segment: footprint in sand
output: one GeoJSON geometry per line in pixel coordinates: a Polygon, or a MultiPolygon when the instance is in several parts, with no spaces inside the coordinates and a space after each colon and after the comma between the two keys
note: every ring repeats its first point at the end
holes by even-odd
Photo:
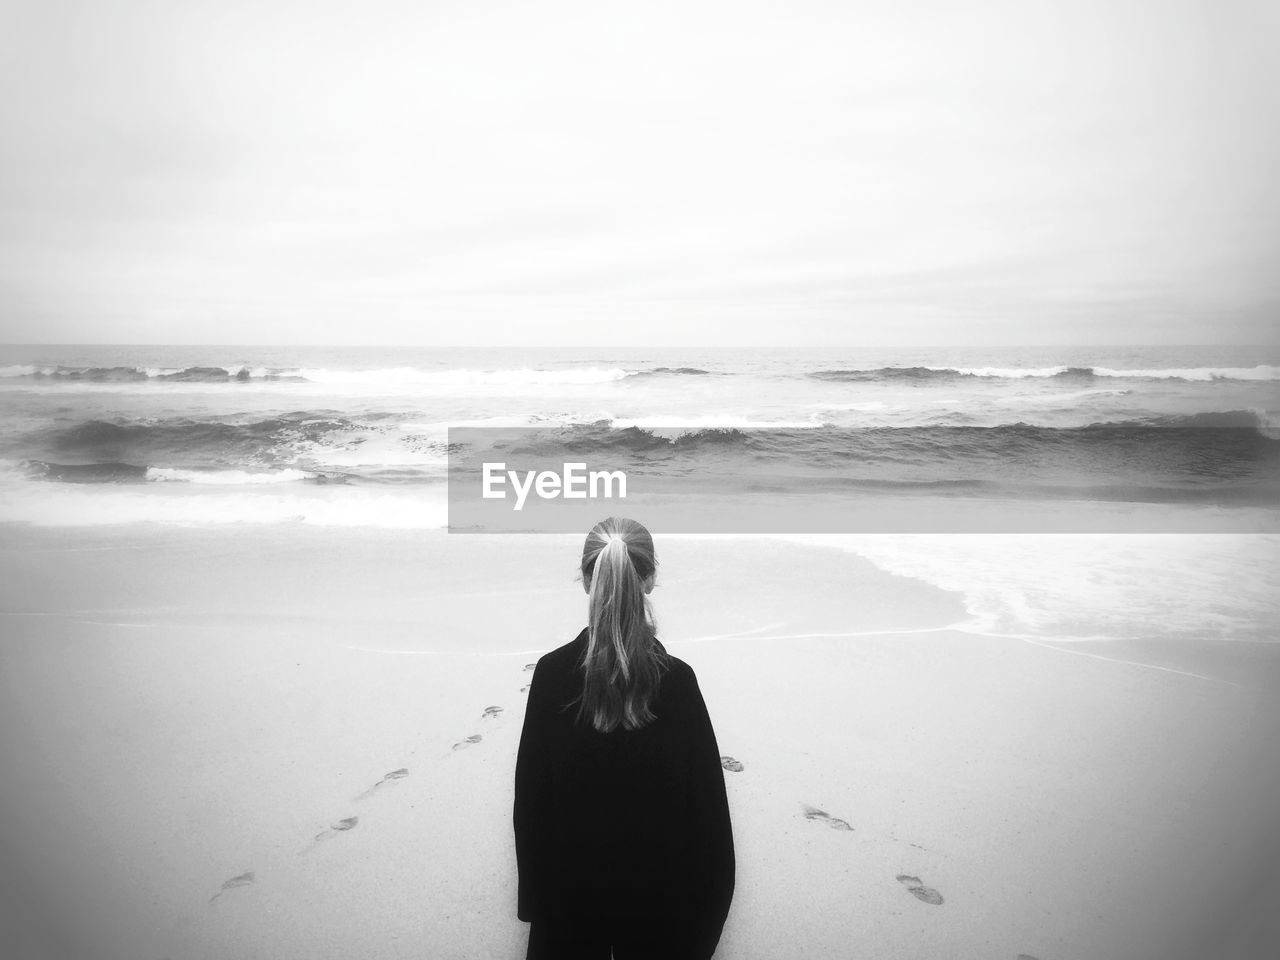
{"type": "Polygon", "coordinates": [[[499,706],[487,706],[482,713],[482,718],[497,718],[503,711],[503,707],[499,706]]]}
{"type": "Polygon", "coordinates": [[[721,756],[720,760],[722,768],[732,772],[741,772],[745,769],[743,763],[730,756],[721,756]]]}
{"type": "Polygon", "coordinates": [[[218,892],[211,897],[209,902],[213,903],[226,893],[238,887],[250,885],[255,881],[255,874],[252,870],[232,878],[224,882],[218,892]]]}
{"type": "Polygon", "coordinates": [[[297,853],[300,856],[308,853],[321,843],[340,833],[348,832],[358,824],[358,817],[353,816],[336,821],[327,829],[322,831],[315,836],[311,844],[297,853]]]}
{"type": "Polygon", "coordinates": [[[482,740],[482,735],[478,734],[467,736],[464,740],[454,744],[451,749],[455,751],[464,749],[482,740]]]}
{"type": "Polygon", "coordinates": [[[355,798],[357,801],[367,798],[381,788],[389,784],[393,784],[398,781],[403,779],[408,776],[409,772],[407,768],[399,768],[388,773],[380,780],[355,798]]]}
{"type": "Polygon", "coordinates": [[[315,841],[320,841],[332,836],[337,833],[351,831],[358,823],[358,817],[354,817],[344,818],[334,823],[326,830],[316,835],[315,841]]]}
{"type": "Polygon", "coordinates": [[[935,889],[923,885],[922,881],[918,877],[906,875],[899,875],[895,878],[906,887],[918,900],[933,905],[940,905],[944,902],[941,894],[935,889]]]}
{"type": "Polygon", "coordinates": [[[822,822],[833,829],[845,831],[852,831],[853,829],[849,823],[841,819],[831,817],[826,811],[803,804],[802,804],[805,818],[811,820],[822,822]]]}

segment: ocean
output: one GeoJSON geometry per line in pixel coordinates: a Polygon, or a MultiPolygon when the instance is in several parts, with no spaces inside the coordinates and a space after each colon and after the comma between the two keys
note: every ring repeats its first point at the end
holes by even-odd
{"type": "MultiPolygon", "coordinates": [[[[789,486],[919,498],[920,504],[972,500],[1033,504],[1106,502],[1256,519],[1241,528],[1273,531],[1280,501],[1280,350],[1268,347],[1151,347],[831,349],[619,349],[109,346],[9,346],[0,348],[0,521],[49,526],[116,524],[263,524],[436,529],[446,526],[448,428],[534,426],[560,428],[566,452],[582,442],[603,443],[667,476],[743,477],[785,499],[789,486]]],[[[1258,639],[1275,623],[1271,576],[1277,540],[1271,533],[1128,539],[1110,567],[1078,539],[1006,536],[994,554],[990,539],[941,533],[847,540],[892,569],[966,591],[979,615],[998,626],[1050,636],[1125,636],[1154,616],[1178,633],[1211,627],[1220,634],[1258,639]],[[1085,575],[1094,584],[1098,615],[1068,609],[1069,585],[1085,575]]]]}

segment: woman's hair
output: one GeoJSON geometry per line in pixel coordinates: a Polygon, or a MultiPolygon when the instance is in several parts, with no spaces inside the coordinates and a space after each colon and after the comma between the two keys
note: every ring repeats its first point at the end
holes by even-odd
{"type": "Polygon", "coordinates": [[[589,719],[596,730],[607,733],[621,726],[628,730],[639,729],[655,719],[649,705],[656,694],[665,661],[657,647],[644,583],[656,573],[656,559],[652,537],[646,528],[634,520],[611,517],[595,525],[585,540],[580,569],[589,595],[588,641],[583,663],[584,686],[577,717],[580,721],[589,719]]]}

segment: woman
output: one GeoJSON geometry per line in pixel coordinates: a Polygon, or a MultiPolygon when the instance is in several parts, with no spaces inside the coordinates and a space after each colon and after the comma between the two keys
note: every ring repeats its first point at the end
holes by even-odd
{"type": "Polygon", "coordinates": [[[705,960],[715,952],[733,893],[735,860],[724,778],[712,725],[692,668],[668,654],[655,637],[646,595],[653,589],[657,562],[650,532],[632,519],[609,518],[596,525],[586,538],[580,566],[584,587],[589,596],[588,627],[569,643],[540,658],[533,676],[516,767],[514,825],[519,876],[518,917],[530,923],[529,960],[591,958],[623,960],[705,960]]]}

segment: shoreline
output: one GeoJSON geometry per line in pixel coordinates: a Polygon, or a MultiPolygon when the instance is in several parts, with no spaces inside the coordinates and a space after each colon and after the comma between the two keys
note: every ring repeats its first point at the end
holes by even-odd
{"type": "Polygon", "coordinates": [[[433,486],[424,497],[422,488],[372,485],[349,487],[309,483],[265,483],[240,487],[153,481],[141,483],[78,483],[6,479],[6,496],[0,499],[0,529],[82,529],[161,525],[187,530],[211,528],[312,528],[360,531],[448,532],[453,536],[574,535],[604,515],[621,512],[645,516],[654,527],[687,536],[741,535],[759,537],[900,535],[1077,535],[1274,535],[1280,532],[1280,511],[1271,503],[1178,502],[1112,499],[1058,499],[882,495],[851,498],[838,492],[790,499],[780,504],[777,492],[707,492],[702,503],[697,497],[633,494],[624,505],[610,501],[531,501],[517,514],[506,501],[448,500],[444,486],[433,486]]]}

